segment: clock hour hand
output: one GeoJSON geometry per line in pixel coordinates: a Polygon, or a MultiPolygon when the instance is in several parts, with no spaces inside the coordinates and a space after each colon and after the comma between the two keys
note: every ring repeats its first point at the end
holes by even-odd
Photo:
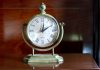
{"type": "Polygon", "coordinates": [[[42,30],[42,32],[43,32],[48,29],[48,28],[52,26],[53,25],[51,25],[47,27],[42,30]]]}

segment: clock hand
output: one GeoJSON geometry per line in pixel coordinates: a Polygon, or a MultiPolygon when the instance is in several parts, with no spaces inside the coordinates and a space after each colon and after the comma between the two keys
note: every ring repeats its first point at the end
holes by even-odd
{"type": "Polygon", "coordinates": [[[48,29],[48,28],[52,26],[51,24],[50,26],[49,26],[44,29],[43,29],[42,33],[43,32],[48,29]]]}
{"type": "Polygon", "coordinates": [[[40,32],[43,32],[44,27],[44,23],[43,22],[41,29],[40,27],[40,32]]]}
{"type": "Polygon", "coordinates": [[[44,28],[44,23],[43,23],[41,32],[43,32],[44,28]]]}

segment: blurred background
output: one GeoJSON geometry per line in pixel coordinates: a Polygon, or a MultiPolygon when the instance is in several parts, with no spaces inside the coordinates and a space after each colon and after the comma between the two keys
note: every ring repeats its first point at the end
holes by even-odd
{"type": "Polygon", "coordinates": [[[25,43],[22,37],[22,28],[23,24],[28,22],[30,18],[39,13],[40,13],[39,9],[38,8],[41,4],[43,2],[45,3],[47,7],[46,11],[49,15],[50,14],[55,17],[58,21],[59,22],[63,22],[65,23],[64,30],[64,37],[62,41],[59,45],[59,46],[55,48],[55,52],[58,53],[81,53],[85,54],[87,53],[93,55],[93,56],[99,65],[100,61],[99,60],[100,55],[99,50],[100,49],[99,47],[100,43],[99,45],[100,40],[99,35],[100,32],[99,31],[100,26],[97,20],[98,10],[98,4],[97,0],[0,0],[0,56],[7,56],[11,57],[14,55],[19,56],[17,57],[21,56],[23,57],[32,52],[31,48],[25,43]]]}

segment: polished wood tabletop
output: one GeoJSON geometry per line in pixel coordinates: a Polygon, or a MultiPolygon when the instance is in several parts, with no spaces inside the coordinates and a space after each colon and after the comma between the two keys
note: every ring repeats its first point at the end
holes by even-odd
{"type": "Polygon", "coordinates": [[[31,70],[35,69],[36,70],[40,69],[47,70],[59,70],[74,69],[99,69],[99,68],[91,55],[87,54],[59,54],[64,58],[64,62],[60,64],[54,64],[56,65],[51,64],[49,68],[49,66],[45,67],[47,66],[42,67],[36,66],[38,67],[33,67],[27,64],[22,61],[23,57],[18,56],[14,55],[10,56],[4,55],[0,55],[0,70],[31,70]],[[52,65],[54,66],[51,66],[52,65]]]}

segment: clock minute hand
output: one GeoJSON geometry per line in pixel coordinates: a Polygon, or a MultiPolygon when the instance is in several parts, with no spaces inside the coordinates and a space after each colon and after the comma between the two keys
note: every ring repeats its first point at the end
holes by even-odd
{"type": "Polygon", "coordinates": [[[44,28],[44,23],[43,23],[41,28],[40,31],[43,32],[44,28]]]}
{"type": "Polygon", "coordinates": [[[42,32],[43,32],[48,29],[48,28],[52,26],[51,24],[50,26],[49,26],[45,28],[44,28],[42,32]]]}

